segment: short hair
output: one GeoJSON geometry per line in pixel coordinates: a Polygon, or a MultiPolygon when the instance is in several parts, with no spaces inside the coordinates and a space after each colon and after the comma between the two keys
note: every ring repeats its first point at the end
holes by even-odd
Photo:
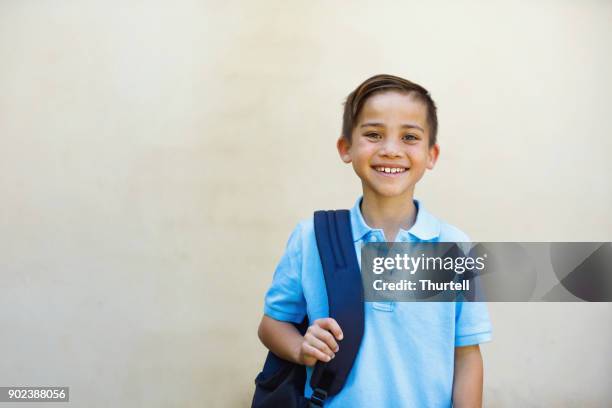
{"type": "Polygon", "coordinates": [[[381,74],[367,79],[348,95],[344,104],[344,108],[342,130],[342,136],[350,141],[352,137],[352,132],[356,124],[357,118],[366,100],[375,94],[388,91],[395,91],[402,92],[414,97],[425,105],[427,109],[427,122],[429,129],[429,147],[433,146],[437,140],[438,121],[437,119],[436,106],[428,91],[424,87],[403,78],[391,75],[381,74]]]}

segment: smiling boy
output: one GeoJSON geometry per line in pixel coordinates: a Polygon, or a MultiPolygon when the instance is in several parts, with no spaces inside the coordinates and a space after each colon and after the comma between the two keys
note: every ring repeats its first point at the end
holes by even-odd
{"type": "MultiPolygon", "coordinates": [[[[482,403],[483,365],[478,344],[491,340],[491,327],[485,303],[453,302],[364,302],[365,330],[361,345],[351,371],[341,392],[325,401],[325,407],[480,407],[482,403]]],[[[336,144],[342,162],[350,163],[361,181],[363,194],[350,211],[351,225],[357,255],[365,243],[387,241],[410,242],[468,242],[467,236],[458,229],[435,218],[414,197],[415,187],[427,169],[433,169],[439,155],[436,108],[427,90],[405,79],[388,75],[377,75],[363,82],[347,98],[344,109],[342,133],[336,144]]],[[[263,344],[281,358],[307,366],[306,398],[313,394],[309,382],[313,366],[317,360],[328,361],[334,357],[342,341],[342,329],[328,314],[327,296],[313,228],[313,220],[309,219],[299,223],[291,235],[285,252],[275,272],[272,284],[266,295],[264,311],[258,334],[263,344]],[[300,323],[306,314],[312,324],[303,337],[291,323],[300,323]]]]}

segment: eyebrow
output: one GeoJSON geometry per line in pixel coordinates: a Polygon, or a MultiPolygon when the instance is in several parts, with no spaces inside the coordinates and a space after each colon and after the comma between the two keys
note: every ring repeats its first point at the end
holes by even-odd
{"type": "MultiPolygon", "coordinates": [[[[360,126],[361,128],[366,127],[384,127],[386,126],[382,123],[376,122],[366,122],[360,126]]],[[[420,131],[424,132],[424,129],[419,126],[412,124],[404,124],[400,127],[404,128],[415,129],[421,130],[420,131]]]]}

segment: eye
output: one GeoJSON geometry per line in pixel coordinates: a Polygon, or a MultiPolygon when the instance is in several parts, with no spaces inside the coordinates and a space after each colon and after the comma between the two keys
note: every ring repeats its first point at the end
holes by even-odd
{"type": "Polygon", "coordinates": [[[419,139],[415,136],[416,135],[411,134],[408,134],[403,137],[403,140],[408,141],[414,141],[419,139]]]}
{"type": "Polygon", "coordinates": [[[371,139],[373,139],[377,140],[381,138],[381,135],[375,132],[369,132],[371,133],[366,133],[365,136],[371,139]]]}

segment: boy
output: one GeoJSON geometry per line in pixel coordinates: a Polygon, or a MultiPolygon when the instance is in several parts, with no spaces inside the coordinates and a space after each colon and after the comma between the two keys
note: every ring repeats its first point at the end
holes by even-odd
{"type": "MultiPolygon", "coordinates": [[[[491,328],[486,307],[484,303],[438,302],[364,302],[365,328],[360,348],[348,378],[340,393],[325,400],[325,407],[451,407],[481,407],[483,370],[479,344],[491,339],[491,328]]],[[[348,96],[344,108],[342,134],[336,143],[338,151],[344,163],[351,163],[362,184],[363,194],[350,211],[351,225],[358,261],[362,245],[367,242],[397,241],[464,242],[469,238],[460,230],[437,219],[426,211],[420,202],[413,198],[415,186],[427,169],[433,169],[438,157],[436,107],[427,90],[405,79],[388,75],[377,75],[365,81],[348,96]]],[[[266,295],[264,313],[258,333],[263,344],[281,358],[307,366],[306,398],[313,394],[309,383],[316,360],[331,361],[342,342],[342,328],[328,316],[327,296],[313,228],[313,220],[309,219],[298,224],[289,239],[286,250],[275,272],[272,284],[266,295]],[[290,322],[300,323],[307,313],[311,325],[303,337],[290,322]]]]}

